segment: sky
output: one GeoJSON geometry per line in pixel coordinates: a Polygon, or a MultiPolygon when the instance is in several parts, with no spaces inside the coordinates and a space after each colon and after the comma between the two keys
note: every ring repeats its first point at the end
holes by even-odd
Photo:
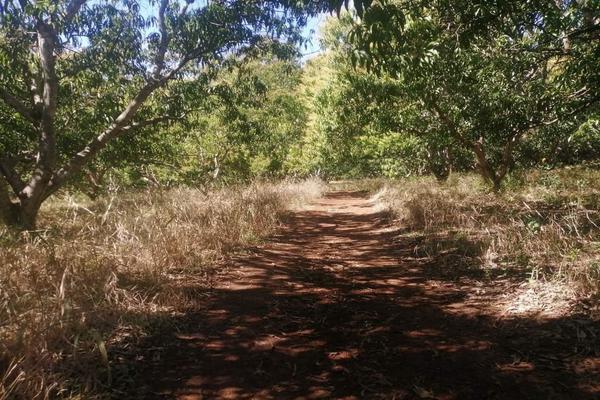
{"type": "Polygon", "coordinates": [[[328,16],[329,15],[324,13],[310,18],[307,22],[307,24],[303,30],[303,36],[311,40],[301,49],[302,57],[302,61],[304,62],[316,56],[321,52],[319,40],[319,28],[325,21],[328,16]]]}
{"type": "MultiPolygon", "coordinates": [[[[302,35],[310,41],[301,48],[301,55],[302,53],[301,61],[304,62],[316,56],[321,53],[319,38],[319,28],[325,21],[330,14],[325,13],[318,14],[320,15],[308,18],[307,25],[303,28],[302,35]]],[[[156,5],[151,5],[149,0],[141,0],[140,3],[141,12],[144,17],[147,17],[156,13],[156,5]]],[[[205,6],[207,1],[205,0],[201,0],[195,4],[200,7],[205,6]]]]}

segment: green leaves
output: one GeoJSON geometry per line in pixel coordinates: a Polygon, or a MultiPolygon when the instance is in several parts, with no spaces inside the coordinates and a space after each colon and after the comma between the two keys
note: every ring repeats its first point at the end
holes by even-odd
{"type": "MultiPolygon", "coordinates": [[[[361,169],[372,172],[378,170],[365,160],[381,160],[379,140],[390,132],[410,132],[423,139],[430,171],[442,173],[451,152],[452,162],[460,168],[474,167],[468,152],[473,151],[477,154],[477,168],[497,187],[509,168],[516,164],[539,162],[544,154],[564,141],[577,126],[598,111],[600,81],[598,67],[600,41],[593,40],[590,33],[599,30],[592,17],[600,9],[584,2],[524,2],[450,1],[420,2],[397,0],[374,1],[368,9],[360,8],[360,18],[352,18],[345,14],[324,33],[324,42],[331,51],[332,68],[338,73],[318,102],[323,114],[321,128],[331,147],[338,150],[328,153],[333,165],[338,165],[338,171],[361,169]],[[378,96],[382,91],[376,80],[395,82],[389,96],[378,96]],[[536,142],[537,150],[532,150],[530,143],[536,142]]],[[[392,147],[391,141],[383,147],[392,147]]]]}
{"type": "MultiPolygon", "coordinates": [[[[299,40],[299,25],[306,21],[306,16],[326,10],[332,5],[325,2],[263,0],[214,1],[197,4],[168,1],[161,18],[160,1],[151,1],[142,9],[136,0],[102,0],[93,2],[8,0],[2,2],[0,10],[0,85],[10,96],[10,103],[0,103],[0,148],[15,154],[36,154],[38,143],[36,127],[14,108],[37,111],[36,98],[43,98],[43,84],[37,45],[36,28],[41,20],[46,21],[56,42],[51,57],[56,65],[56,78],[58,89],[58,110],[52,122],[56,136],[59,166],[66,166],[91,140],[114,128],[116,119],[137,98],[142,105],[136,104],[123,129],[114,135],[137,135],[152,139],[123,139],[113,142],[113,149],[105,152],[99,162],[110,166],[137,161],[135,154],[155,147],[164,139],[157,132],[164,122],[179,118],[185,112],[204,104],[205,89],[218,68],[227,66],[229,56],[257,57],[261,52],[274,50],[282,56],[293,57],[296,53],[292,45],[299,40]],[[191,89],[196,81],[203,81],[196,92],[191,89]],[[161,68],[155,68],[157,60],[161,60],[161,68]]],[[[231,102],[254,108],[265,100],[270,89],[260,80],[238,82],[252,97],[232,93],[231,102]]],[[[25,165],[18,165],[25,181],[33,165],[30,157],[25,165]]],[[[247,124],[235,117],[241,131],[248,131],[257,124],[250,120],[247,124]]]]}

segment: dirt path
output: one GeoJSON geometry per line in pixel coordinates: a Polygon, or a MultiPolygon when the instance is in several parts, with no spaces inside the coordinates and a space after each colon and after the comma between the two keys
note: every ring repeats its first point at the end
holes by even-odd
{"type": "Polygon", "coordinates": [[[598,395],[598,355],[595,349],[577,347],[578,329],[575,320],[542,321],[499,318],[490,313],[485,304],[499,291],[481,289],[478,279],[445,274],[415,254],[414,236],[392,229],[366,198],[356,193],[331,193],[308,209],[294,214],[281,232],[265,244],[234,260],[231,269],[212,291],[200,294],[198,313],[187,317],[186,329],[164,340],[162,354],[149,369],[148,383],[155,398],[201,399],[350,399],[373,398],[400,399],[590,399],[598,395]]]}

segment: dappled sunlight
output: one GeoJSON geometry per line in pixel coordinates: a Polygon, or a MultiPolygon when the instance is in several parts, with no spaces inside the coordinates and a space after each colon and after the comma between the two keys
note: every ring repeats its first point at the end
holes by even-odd
{"type": "MultiPolygon", "coordinates": [[[[261,246],[252,248],[232,259],[222,280],[196,299],[195,310],[179,322],[179,333],[170,338],[157,337],[165,347],[159,362],[141,365],[148,377],[148,386],[157,397],[186,399],[225,398],[248,399],[404,398],[467,399],[494,398],[547,398],[548,393],[558,393],[560,398],[593,399],[597,389],[590,349],[581,348],[577,354],[566,348],[559,363],[549,363],[547,357],[557,353],[555,337],[543,334],[570,324],[567,319],[539,321],[533,319],[505,318],[493,305],[506,287],[484,289],[476,272],[472,277],[466,269],[457,277],[434,267],[429,258],[414,257],[414,239],[403,230],[386,225],[385,215],[375,210],[363,194],[333,193],[288,218],[285,228],[261,246]]],[[[563,337],[577,335],[577,331],[562,331],[563,337]]]]}
{"type": "Polygon", "coordinates": [[[502,298],[494,305],[503,315],[526,316],[532,316],[538,318],[555,318],[564,316],[570,314],[576,303],[577,296],[573,287],[561,282],[544,282],[542,285],[537,282],[533,282],[519,286],[511,295],[502,298]]]}

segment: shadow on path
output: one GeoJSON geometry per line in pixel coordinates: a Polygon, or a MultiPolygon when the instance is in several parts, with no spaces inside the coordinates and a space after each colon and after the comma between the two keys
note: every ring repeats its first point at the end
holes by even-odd
{"type": "MultiPolygon", "coordinates": [[[[592,399],[598,397],[598,353],[576,348],[578,331],[569,320],[538,321],[523,319],[501,319],[484,312],[485,299],[480,303],[469,300],[463,287],[442,271],[438,274],[426,260],[415,255],[413,238],[391,227],[361,193],[331,193],[308,209],[292,215],[281,233],[262,246],[233,260],[230,270],[215,288],[202,295],[196,313],[186,316],[183,330],[168,338],[160,338],[164,350],[159,360],[148,366],[147,383],[152,393],[144,398],[209,399],[316,399],[322,398],[449,399],[592,399]]],[[[197,288],[189,287],[190,293],[197,293],[197,288]]]]}

